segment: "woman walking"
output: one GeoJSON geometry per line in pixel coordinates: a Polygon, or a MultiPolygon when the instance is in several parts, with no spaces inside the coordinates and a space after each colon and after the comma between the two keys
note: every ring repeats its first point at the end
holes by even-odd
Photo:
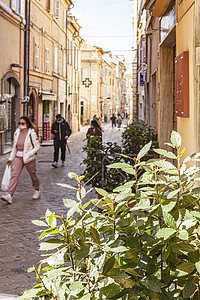
{"type": "Polygon", "coordinates": [[[92,146],[94,148],[99,148],[99,147],[102,142],[102,135],[103,129],[98,125],[97,121],[93,120],[91,121],[91,125],[86,134],[86,138],[88,139],[88,145],[92,146]]]}
{"type": "Polygon", "coordinates": [[[11,175],[10,183],[9,184],[8,193],[4,195],[0,198],[10,204],[12,204],[13,196],[15,192],[18,183],[19,177],[24,166],[26,167],[30,175],[32,181],[32,185],[35,191],[32,198],[35,200],[40,199],[39,180],[36,174],[36,164],[35,155],[40,148],[39,142],[35,131],[32,124],[26,116],[22,116],[19,122],[19,126],[15,132],[14,135],[13,147],[9,159],[5,162],[10,166],[13,160],[11,175]]]}

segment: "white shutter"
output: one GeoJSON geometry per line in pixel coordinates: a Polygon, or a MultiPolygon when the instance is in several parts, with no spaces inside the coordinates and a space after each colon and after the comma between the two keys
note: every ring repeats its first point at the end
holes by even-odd
{"type": "Polygon", "coordinates": [[[58,18],[59,18],[59,10],[60,4],[59,0],[55,0],[55,17],[58,18]]]}
{"type": "Polygon", "coordinates": [[[48,75],[49,73],[49,50],[47,47],[45,50],[45,71],[48,75]]]}
{"type": "Polygon", "coordinates": [[[57,74],[58,68],[58,49],[56,46],[54,49],[54,72],[56,72],[57,74]]]}
{"type": "Polygon", "coordinates": [[[37,42],[35,42],[35,70],[39,70],[39,43],[37,42]]]}
{"type": "Polygon", "coordinates": [[[25,14],[24,15],[25,7],[25,1],[23,0],[21,0],[21,7],[20,11],[21,9],[20,13],[23,18],[24,18],[25,14]]]}
{"type": "Polygon", "coordinates": [[[63,77],[66,77],[66,54],[64,51],[63,56],[63,77]]]}
{"type": "Polygon", "coordinates": [[[15,11],[16,11],[16,0],[11,0],[11,9],[15,11]]]}
{"type": "Polygon", "coordinates": [[[65,31],[66,29],[66,10],[64,10],[64,14],[63,27],[65,31]]]}

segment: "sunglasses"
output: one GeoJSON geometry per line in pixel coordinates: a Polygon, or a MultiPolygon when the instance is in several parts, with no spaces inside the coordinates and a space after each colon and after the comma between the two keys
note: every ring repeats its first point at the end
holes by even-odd
{"type": "Polygon", "coordinates": [[[25,125],[27,123],[24,122],[20,122],[17,124],[21,125],[25,125]]]}

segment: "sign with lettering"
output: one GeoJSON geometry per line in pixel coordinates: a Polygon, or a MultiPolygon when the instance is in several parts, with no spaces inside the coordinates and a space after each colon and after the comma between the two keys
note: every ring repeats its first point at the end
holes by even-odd
{"type": "Polygon", "coordinates": [[[145,86],[145,73],[144,72],[140,72],[140,86],[145,86]]]}
{"type": "Polygon", "coordinates": [[[175,58],[175,112],[176,116],[186,118],[190,117],[189,116],[189,52],[185,51],[175,58]]]}
{"type": "Polygon", "coordinates": [[[50,121],[49,106],[49,102],[50,101],[47,100],[43,101],[43,140],[48,141],[49,141],[50,137],[50,121]]]}

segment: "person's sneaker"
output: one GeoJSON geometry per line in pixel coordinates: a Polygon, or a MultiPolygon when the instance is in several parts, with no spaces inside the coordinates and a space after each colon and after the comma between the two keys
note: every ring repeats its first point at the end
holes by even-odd
{"type": "Polygon", "coordinates": [[[58,168],[58,166],[57,162],[53,162],[52,165],[54,168],[58,168]]]}
{"type": "Polygon", "coordinates": [[[64,167],[64,161],[62,161],[61,164],[62,167],[64,167]]]}
{"type": "Polygon", "coordinates": [[[11,194],[7,193],[7,194],[1,196],[1,198],[2,200],[7,202],[8,204],[12,204],[12,202],[13,198],[11,194]]]}
{"type": "Polygon", "coordinates": [[[34,192],[32,199],[34,200],[38,200],[40,197],[40,191],[39,190],[35,190],[35,194],[34,192]]]}

